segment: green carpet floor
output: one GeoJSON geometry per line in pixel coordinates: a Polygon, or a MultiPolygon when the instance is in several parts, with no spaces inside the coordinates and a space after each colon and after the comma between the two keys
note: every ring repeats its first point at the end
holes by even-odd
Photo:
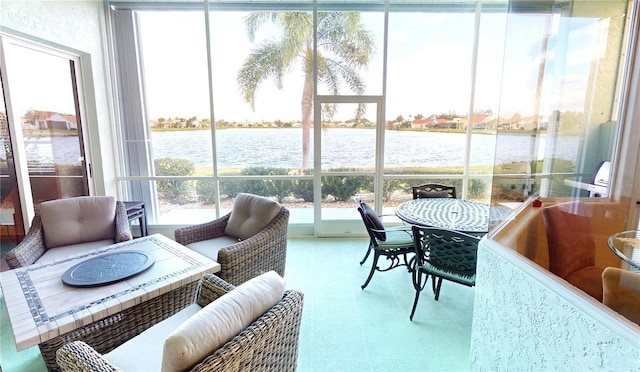
{"type": "MultiPolygon", "coordinates": [[[[377,272],[366,290],[359,289],[369,273],[372,257],[362,266],[358,265],[366,249],[367,241],[362,239],[334,239],[290,238],[285,276],[288,288],[298,288],[304,292],[305,299],[299,347],[298,371],[470,371],[469,350],[472,320],[474,289],[444,281],[439,301],[434,301],[430,290],[423,292],[413,321],[408,320],[415,293],[409,275],[403,267],[387,272],[377,272]]],[[[34,371],[46,371],[37,346],[16,353],[3,299],[0,303],[0,365],[5,372],[34,371]]]]}

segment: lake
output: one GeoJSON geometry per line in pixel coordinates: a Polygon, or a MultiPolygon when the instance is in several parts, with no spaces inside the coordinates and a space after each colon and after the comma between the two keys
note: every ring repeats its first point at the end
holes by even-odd
{"type": "MultiPolygon", "coordinates": [[[[274,167],[297,168],[301,166],[302,132],[300,128],[233,128],[216,131],[218,147],[217,156],[219,168],[241,168],[266,165],[274,167]]],[[[385,167],[423,167],[460,166],[464,165],[465,134],[459,133],[396,131],[386,130],[385,135],[385,167]]],[[[346,167],[375,167],[375,131],[371,129],[330,128],[322,130],[322,166],[327,168],[346,167]]],[[[495,157],[496,135],[473,134],[470,165],[493,165],[495,160],[499,163],[543,159],[546,145],[546,135],[537,136],[512,134],[501,134],[498,140],[499,154],[495,157]]],[[[184,158],[193,161],[196,167],[211,167],[213,163],[211,133],[207,130],[151,132],[153,158],[184,158]]],[[[34,162],[54,162],[58,164],[77,164],[78,143],[76,137],[56,137],[54,150],[49,137],[31,141],[27,148],[28,160],[34,162]]],[[[556,138],[554,156],[574,161],[578,151],[579,137],[561,136],[556,138]]],[[[314,148],[311,143],[311,155],[314,148]]]]}
{"type": "MultiPolygon", "coordinates": [[[[302,132],[300,128],[234,128],[216,131],[218,168],[239,168],[268,165],[273,167],[296,168],[301,166],[302,132]]],[[[465,142],[466,135],[460,133],[399,131],[385,130],[385,167],[461,166],[464,162],[465,142]]],[[[342,167],[375,167],[375,131],[371,129],[330,128],[322,130],[322,166],[331,168],[342,167]]],[[[540,159],[544,157],[546,135],[537,136],[512,134],[501,134],[498,141],[500,152],[495,158],[496,135],[473,134],[470,165],[493,165],[495,160],[499,163],[529,160],[529,149],[535,149],[533,158],[540,159]]],[[[191,159],[196,167],[210,167],[213,163],[210,131],[206,130],[152,132],[153,158],[173,157],[191,159]]],[[[575,159],[579,143],[579,137],[559,136],[555,145],[556,157],[571,160],[575,159]]],[[[311,143],[311,155],[314,148],[311,143]]]]}

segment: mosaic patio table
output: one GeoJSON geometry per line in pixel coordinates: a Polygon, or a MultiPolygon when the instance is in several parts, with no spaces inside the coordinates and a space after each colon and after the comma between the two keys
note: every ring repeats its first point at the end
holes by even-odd
{"type": "Polygon", "coordinates": [[[55,351],[65,343],[75,340],[83,340],[96,349],[99,353],[106,353],[155,324],[193,303],[196,287],[202,274],[219,272],[220,264],[160,234],[156,234],[92,250],[80,255],[57,261],[33,265],[0,273],[0,283],[18,351],[38,344],[48,369],[56,370],[55,351]],[[154,262],[138,274],[127,274],[124,279],[94,286],[78,286],[65,284],[62,279],[64,273],[85,261],[96,261],[97,256],[111,257],[118,252],[141,252],[149,256],[154,262]]]}
{"type": "Polygon", "coordinates": [[[490,214],[490,205],[488,204],[467,200],[448,198],[419,198],[402,203],[396,207],[396,214],[401,220],[414,225],[447,229],[458,231],[474,235],[482,235],[488,232],[489,228],[490,214]]]}

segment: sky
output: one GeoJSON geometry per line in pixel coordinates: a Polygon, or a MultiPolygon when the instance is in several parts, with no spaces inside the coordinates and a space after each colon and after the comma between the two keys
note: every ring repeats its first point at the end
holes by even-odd
{"type": "MultiPolygon", "coordinates": [[[[524,116],[532,114],[541,54],[540,37],[547,29],[551,34],[548,51],[542,53],[546,60],[545,84],[542,89],[550,99],[542,103],[543,113],[554,109],[580,111],[584,109],[587,78],[606,38],[604,20],[533,16],[507,20],[505,14],[484,14],[481,20],[474,102],[474,109],[501,109],[502,117],[517,112],[524,116]],[[505,42],[504,33],[508,27],[510,37],[505,42]],[[502,67],[506,56],[504,75],[509,77],[503,80],[502,67]]],[[[468,113],[471,96],[472,48],[474,32],[474,14],[419,13],[392,13],[389,18],[389,33],[386,116],[389,121],[401,115],[405,118],[452,112],[462,115],[468,113]]],[[[203,14],[196,12],[140,12],[141,39],[145,86],[150,118],[188,117],[209,118],[206,45],[203,14]]],[[[257,93],[255,111],[241,98],[236,81],[237,72],[254,45],[248,39],[244,26],[245,12],[212,12],[210,17],[212,44],[214,110],[215,120],[258,122],[265,120],[299,121],[301,117],[300,105],[303,76],[299,66],[293,66],[284,79],[283,90],[278,90],[270,80],[261,85],[257,93]]],[[[6,53],[8,74],[15,82],[12,86],[12,102],[21,110],[33,109],[73,113],[73,104],[67,58],[44,54],[13,45],[6,53]]],[[[367,84],[367,94],[381,96],[383,79],[383,15],[379,13],[361,13],[362,21],[371,32],[376,44],[376,51],[367,70],[362,75],[367,84]]],[[[278,29],[266,23],[257,35],[256,42],[277,37],[278,29]]],[[[353,116],[352,110],[341,110],[335,118],[345,120],[353,116]]],[[[373,121],[373,111],[366,115],[373,121]]]]}
{"type": "MultiPolygon", "coordinates": [[[[536,94],[541,36],[547,27],[557,39],[551,38],[550,46],[557,49],[546,51],[547,72],[544,89],[553,98],[553,106],[544,109],[582,110],[584,106],[584,92],[591,60],[595,21],[564,18],[560,27],[560,17],[532,16],[524,17],[508,25],[504,14],[483,15],[481,25],[474,102],[474,110],[491,109],[495,112],[502,105],[502,114],[511,115],[516,112],[524,116],[533,114],[531,103],[536,94]],[[502,80],[503,48],[506,44],[509,79],[502,80]],[[555,52],[566,50],[566,61],[562,66],[554,65],[555,52]],[[504,32],[508,26],[510,38],[505,42],[504,32]]],[[[472,51],[474,14],[438,14],[396,13],[390,15],[387,99],[387,119],[452,112],[463,115],[468,112],[471,95],[472,51]]],[[[179,14],[163,12],[141,13],[141,29],[150,117],[209,117],[206,56],[203,15],[199,13],[179,14]]],[[[214,112],[216,120],[259,122],[263,120],[301,120],[302,71],[295,65],[284,78],[284,90],[277,90],[271,80],[262,84],[257,92],[255,112],[240,96],[236,81],[237,72],[252,48],[244,28],[244,12],[213,12],[210,17],[214,76],[214,112]]],[[[368,88],[366,94],[381,95],[383,70],[382,50],[383,18],[382,13],[362,13],[362,21],[372,33],[377,49],[367,71],[362,72],[368,88]]],[[[270,38],[277,38],[278,29],[266,23],[257,35],[256,42],[270,38]]],[[[339,112],[338,119],[345,120],[353,116],[350,112],[339,112]]]]}
{"type": "Polygon", "coordinates": [[[75,106],[73,96],[73,91],[68,58],[64,56],[44,53],[8,42],[3,45],[6,49],[6,65],[11,93],[12,104],[16,107],[19,112],[25,112],[31,110],[59,112],[66,114],[75,114],[75,106]]]}

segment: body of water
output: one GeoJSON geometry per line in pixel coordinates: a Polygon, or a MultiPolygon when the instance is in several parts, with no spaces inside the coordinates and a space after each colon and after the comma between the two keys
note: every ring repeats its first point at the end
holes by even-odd
{"type": "MultiPolygon", "coordinates": [[[[235,128],[216,131],[216,140],[218,144],[217,159],[219,168],[239,168],[268,165],[273,167],[294,168],[300,167],[302,150],[302,132],[300,128],[266,129],[241,129],[235,128]]],[[[461,133],[394,131],[386,130],[385,135],[385,167],[461,166],[464,162],[466,135],[461,133]]],[[[322,166],[327,168],[346,167],[375,167],[375,129],[330,128],[322,130],[322,166]]],[[[518,161],[527,161],[531,158],[543,159],[546,149],[546,135],[537,136],[512,134],[491,135],[473,134],[470,165],[488,165],[518,161]],[[499,147],[496,157],[496,141],[499,147]]],[[[173,157],[193,160],[196,167],[210,167],[213,163],[210,131],[182,131],[152,132],[153,158],[173,157]]],[[[555,157],[574,160],[578,151],[579,137],[559,136],[554,144],[555,157]]],[[[313,158],[313,142],[310,151],[313,158]]]]}
{"type": "MultiPolygon", "coordinates": [[[[220,168],[241,168],[266,165],[274,167],[297,168],[301,166],[302,143],[302,129],[296,128],[270,129],[266,128],[246,129],[233,128],[216,131],[217,159],[220,168]]],[[[394,131],[386,130],[385,135],[385,167],[460,166],[464,164],[466,135],[461,133],[394,131]]],[[[491,135],[473,134],[470,165],[483,165],[542,159],[548,150],[545,135],[536,136],[511,134],[491,135]],[[498,148],[496,157],[496,141],[498,148]]],[[[348,167],[375,167],[375,129],[330,128],[322,130],[322,166],[327,168],[348,167]]],[[[152,152],[154,158],[182,158],[192,160],[196,167],[211,167],[213,162],[211,133],[207,130],[152,132],[152,152]]],[[[78,164],[78,141],[76,137],[56,137],[52,145],[50,138],[44,137],[30,143],[28,157],[30,161],[54,162],[58,164],[78,164]]],[[[579,137],[559,136],[553,144],[555,157],[574,160],[578,151],[579,137]]],[[[310,152],[313,158],[313,142],[310,152]]]]}

